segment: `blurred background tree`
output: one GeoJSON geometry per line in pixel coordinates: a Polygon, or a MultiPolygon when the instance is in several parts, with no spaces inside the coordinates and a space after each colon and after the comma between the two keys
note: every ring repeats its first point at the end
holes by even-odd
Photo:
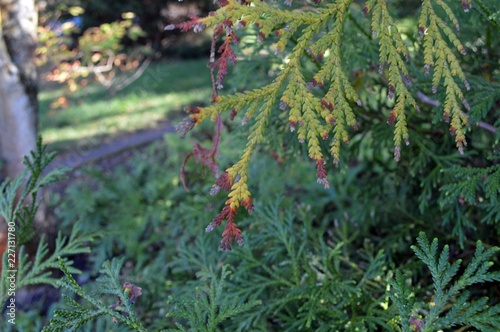
{"type": "Polygon", "coordinates": [[[37,40],[36,34],[37,24],[37,16],[34,0],[16,0],[8,2],[0,1],[0,99],[2,103],[0,109],[0,160],[4,161],[3,175],[12,178],[21,173],[23,169],[22,158],[35,148],[37,119],[37,74],[34,59],[37,40]]]}

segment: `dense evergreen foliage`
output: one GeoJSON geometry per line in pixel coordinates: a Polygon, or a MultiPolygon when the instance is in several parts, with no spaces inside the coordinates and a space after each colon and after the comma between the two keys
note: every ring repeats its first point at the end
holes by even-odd
{"type": "MultiPolygon", "coordinates": [[[[34,324],[48,331],[162,331],[446,331],[463,330],[498,331],[500,313],[498,240],[500,235],[499,100],[499,25],[497,1],[425,0],[421,1],[347,0],[304,2],[245,1],[221,0],[217,12],[176,26],[182,29],[214,30],[213,58],[209,62],[214,84],[213,103],[205,107],[189,107],[190,117],[178,126],[184,135],[188,132],[195,144],[169,134],[164,141],[142,150],[112,170],[89,168],[53,204],[62,229],[72,236],[59,238],[52,256],[43,240],[33,258],[22,255],[20,263],[34,284],[48,283],[62,288],[63,300],[51,304],[47,317],[35,306],[20,315],[16,329],[28,332],[34,324]],[[222,238],[204,232],[213,230],[227,219],[222,238]],[[58,282],[51,272],[59,267],[64,275],[58,282]],[[244,246],[228,251],[234,239],[244,246]],[[219,191],[229,191],[228,198],[221,202],[219,191]]],[[[6,219],[27,226],[37,206],[12,205],[14,193],[24,180],[25,176],[1,186],[0,211],[6,219]]],[[[41,176],[46,162],[41,144],[28,163],[32,183],[50,183],[41,176]]],[[[27,185],[34,194],[40,185],[27,185]]]]}

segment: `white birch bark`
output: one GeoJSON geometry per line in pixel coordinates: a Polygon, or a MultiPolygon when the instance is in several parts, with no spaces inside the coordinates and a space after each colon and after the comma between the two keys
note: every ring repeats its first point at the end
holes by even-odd
{"type": "Polygon", "coordinates": [[[23,157],[35,148],[37,132],[37,75],[34,61],[37,39],[36,31],[37,27],[37,14],[34,0],[0,0],[0,125],[0,156],[3,160],[4,167],[3,174],[12,179],[23,170],[23,157]]]}

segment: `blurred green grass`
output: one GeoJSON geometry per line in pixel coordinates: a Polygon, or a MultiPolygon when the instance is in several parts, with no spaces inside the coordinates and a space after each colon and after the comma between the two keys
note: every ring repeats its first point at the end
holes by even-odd
{"type": "Polygon", "coordinates": [[[184,105],[205,103],[209,100],[211,92],[211,84],[209,72],[207,68],[207,58],[198,60],[152,63],[138,79],[124,89],[113,95],[108,94],[104,88],[97,84],[91,84],[72,93],[63,87],[42,87],[39,95],[40,113],[39,123],[40,127],[40,132],[51,150],[63,151],[69,149],[82,141],[93,140],[97,137],[101,140],[117,135],[128,133],[152,127],[169,119],[177,121],[184,105]],[[54,100],[63,95],[67,97],[70,106],[63,109],[51,109],[50,105],[54,100]]]}

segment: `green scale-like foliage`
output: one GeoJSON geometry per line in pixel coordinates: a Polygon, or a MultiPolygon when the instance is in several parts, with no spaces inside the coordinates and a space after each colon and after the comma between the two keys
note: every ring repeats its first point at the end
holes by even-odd
{"type": "Polygon", "coordinates": [[[132,329],[136,331],[146,331],[142,324],[138,319],[137,315],[132,305],[140,294],[140,288],[129,283],[125,283],[122,288],[120,281],[120,271],[124,263],[124,259],[114,260],[110,262],[106,261],[102,266],[101,275],[97,280],[98,285],[92,293],[86,292],[74,279],[64,261],[61,258],[59,261],[61,269],[66,276],[59,281],[59,286],[71,292],[76,294],[87,301],[92,305],[91,308],[82,305],[68,296],[63,296],[70,309],[62,309],[56,310],[54,316],[50,321],[50,325],[43,328],[43,332],[76,331],[86,323],[96,319],[101,316],[108,315],[112,317],[116,323],[120,322],[132,329]],[[118,303],[114,305],[105,305],[98,295],[106,295],[118,298],[118,303]]]}
{"type": "Polygon", "coordinates": [[[48,284],[57,287],[58,278],[54,275],[53,270],[59,268],[59,261],[63,261],[68,271],[77,274],[79,270],[71,266],[73,262],[69,258],[75,255],[91,252],[88,245],[95,237],[88,234],[83,234],[80,226],[76,224],[69,236],[64,236],[60,232],[56,239],[54,248],[49,253],[49,245],[43,235],[38,240],[37,249],[32,258],[28,253],[27,243],[35,237],[34,224],[34,219],[41,203],[38,197],[40,190],[44,187],[57,181],[65,171],[59,169],[55,169],[44,174],[46,168],[54,158],[56,154],[47,152],[40,137],[37,142],[36,150],[31,152],[30,156],[25,158],[26,170],[13,180],[6,180],[0,184],[0,216],[4,218],[9,231],[15,236],[9,239],[9,246],[2,256],[2,269],[0,275],[0,302],[2,306],[13,293],[9,286],[8,276],[15,272],[16,280],[16,290],[28,286],[48,284]]]}
{"type": "Polygon", "coordinates": [[[406,278],[398,270],[395,280],[391,281],[392,290],[389,295],[396,305],[400,315],[403,331],[436,331],[459,326],[472,326],[481,331],[497,331],[500,324],[500,305],[488,306],[488,297],[482,297],[476,300],[470,300],[471,295],[467,288],[480,283],[500,281],[500,273],[489,271],[493,264],[492,259],[498,251],[498,247],[486,248],[481,241],[477,242],[474,256],[460,276],[458,274],[462,262],[460,258],[450,264],[450,248],[446,245],[439,255],[438,242],[435,238],[430,244],[424,233],[421,233],[417,239],[418,245],[411,247],[416,255],[429,269],[432,275],[434,290],[433,298],[428,308],[422,308],[421,312],[425,313],[422,318],[415,305],[415,299],[406,282],[406,278]]]}
{"type": "MultiPolygon", "coordinates": [[[[342,143],[349,143],[351,128],[359,128],[358,113],[362,113],[363,107],[355,82],[351,82],[351,70],[344,55],[346,51],[343,43],[353,43],[344,34],[347,24],[346,18],[352,18],[353,7],[358,9],[359,5],[352,0],[316,1],[309,6],[300,7],[285,1],[291,8],[285,8],[273,2],[256,1],[221,0],[219,9],[204,18],[196,18],[176,26],[184,31],[192,29],[196,32],[209,27],[214,29],[214,42],[225,31],[226,38],[219,50],[220,56],[215,62],[215,43],[210,64],[214,83],[213,105],[189,109],[191,119],[178,126],[179,131],[183,133],[207,119],[220,121],[221,113],[230,112],[230,118],[242,115],[242,124],[251,123],[247,143],[238,162],[226,169],[224,178],[216,185],[229,191],[226,206],[207,228],[208,232],[227,220],[221,247],[228,250],[234,237],[240,245],[244,242],[234,220],[239,206],[243,205],[250,213],[253,205],[248,183],[248,168],[251,158],[259,144],[266,144],[266,134],[273,116],[296,134],[299,142],[307,144],[308,156],[316,162],[318,183],[329,186],[325,163],[331,156],[334,164],[339,163],[342,143]],[[278,73],[271,83],[258,88],[232,94],[219,95],[217,90],[222,88],[222,80],[228,72],[228,64],[236,64],[236,56],[230,47],[238,43],[236,30],[256,26],[257,40],[269,46],[281,61],[278,73]],[[329,152],[325,151],[323,140],[329,141],[329,152]],[[311,63],[318,68],[310,75],[311,63]]],[[[427,73],[432,67],[432,90],[435,94],[442,86],[445,90],[444,107],[444,120],[450,122],[450,131],[461,154],[466,143],[465,134],[469,119],[462,108],[470,109],[457,79],[469,90],[470,86],[460,66],[456,53],[465,54],[465,49],[448,23],[458,29],[458,21],[448,3],[442,0],[423,0],[418,21],[423,59],[418,59],[427,73]]],[[[420,111],[416,101],[408,65],[417,53],[414,46],[410,49],[388,8],[388,0],[368,0],[361,11],[372,20],[362,23],[352,19],[366,37],[364,43],[378,42],[379,72],[387,88],[387,98],[395,100],[386,123],[394,126],[394,160],[400,160],[402,143],[410,145],[409,114],[420,111]],[[371,35],[364,30],[363,24],[371,27],[371,35]]],[[[464,9],[470,9],[468,1],[463,1],[464,9]]]]}

